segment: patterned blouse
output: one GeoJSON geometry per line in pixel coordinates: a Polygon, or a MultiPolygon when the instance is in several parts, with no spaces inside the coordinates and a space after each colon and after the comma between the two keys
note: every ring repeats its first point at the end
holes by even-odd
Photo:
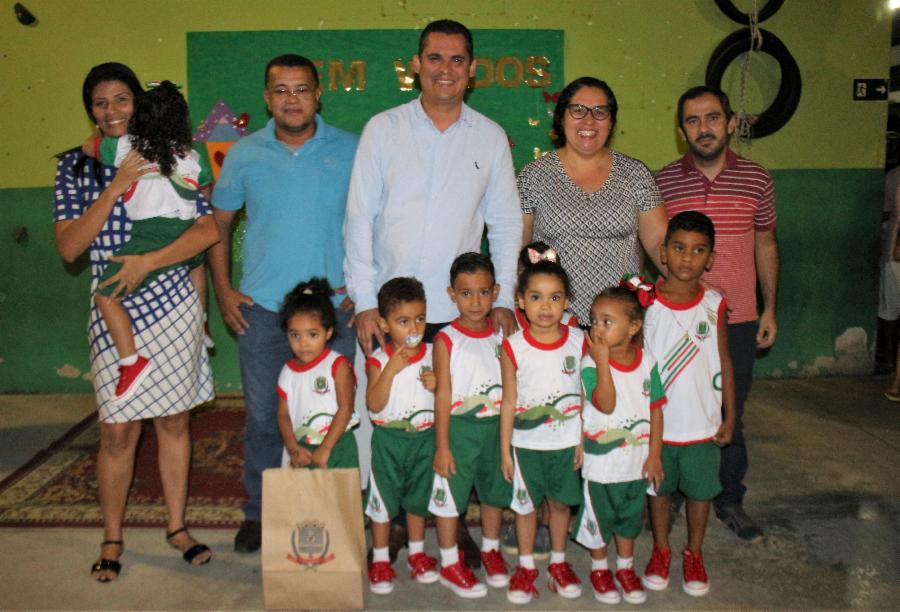
{"type": "Polygon", "coordinates": [[[593,193],[586,193],[568,177],[557,152],[553,151],[527,165],[517,177],[521,206],[524,213],[534,215],[533,240],[545,242],[558,251],[563,265],[571,279],[573,296],[569,306],[584,326],[590,320],[590,306],[594,296],[604,288],[618,284],[623,274],[629,272],[640,272],[640,244],[638,238],[638,214],[659,206],[663,201],[651,173],[642,162],[614,151],[611,169],[605,184],[593,193]]]}
{"type": "MultiPolygon", "coordinates": [[[[155,368],[133,399],[118,405],[111,403],[118,374],[118,358],[104,322],[92,300],[88,331],[92,372],[101,422],[122,422],[174,414],[213,399],[212,379],[208,356],[202,346],[202,310],[187,267],[181,266],[163,273],[147,287],[122,299],[121,304],[128,310],[139,353],[149,356],[155,368]]],[[[110,183],[116,172],[115,168],[101,165],[77,151],[60,157],[56,173],[54,222],[80,218],[110,183]],[[100,178],[99,184],[95,178],[98,170],[100,178]]],[[[114,205],[105,225],[89,247],[91,270],[91,292],[95,289],[110,256],[128,240],[131,227],[121,197],[114,205]]],[[[200,195],[197,204],[198,215],[211,214],[211,207],[200,195]]]]}

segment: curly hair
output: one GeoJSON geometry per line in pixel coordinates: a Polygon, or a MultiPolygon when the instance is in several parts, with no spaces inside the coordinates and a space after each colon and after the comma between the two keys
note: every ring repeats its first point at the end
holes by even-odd
{"type": "Polygon", "coordinates": [[[326,330],[333,329],[336,323],[336,312],[331,300],[333,291],[329,283],[325,278],[317,277],[300,283],[286,295],[279,313],[282,329],[286,331],[290,319],[297,314],[311,314],[318,315],[322,325],[326,330]]]}
{"type": "Polygon", "coordinates": [[[133,147],[148,161],[158,163],[162,176],[170,176],[176,165],[176,157],[182,157],[188,154],[192,146],[191,126],[188,105],[176,86],[171,81],[162,81],[159,86],[150,89],[135,97],[134,112],[129,123],[128,131],[133,140],[133,147]]]}

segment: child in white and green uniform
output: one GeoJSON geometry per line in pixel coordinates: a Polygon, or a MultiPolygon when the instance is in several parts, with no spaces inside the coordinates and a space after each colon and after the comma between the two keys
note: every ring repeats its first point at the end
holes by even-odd
{"type": "Polygon", "coordinates": [[[435,397],[435,475],[429,511],[437,517],[438,538],[441,551],[441,583],[462,598],[485,597],[487,590],[461,558],[457,546],[458,515],[466,510],[470,493],[475,487],[481,504],[482,544],[481,558],[487,584],[499,588],[506,587],[509,581],[508,569],[499,549],[502,508],[507,507],[511,496],[511,486],[503,477],[500,469],[499,418],[502,395],[499,353],[502,336],[494,328],[489,316],[499,290],[490,257],[471,251],[458,256],[451,265],[448,292],[459,311],[459,317],[435,336],[434,359],[437,386],[435,397]]]}
{"type": "Polygon", "coordinates": [[[278,379],[277,390],[279,401],[277,420],[284,444],[282,467],[359,468],[357,442],[350,430],[359,424],[359,419],[354,409],[355,381],[352,366],[346,357],[330,349],[327,345],[333,334],[336,321],[335,310],[331,300],[332,290],[325,278],[315,278],[299,284],[285,297],[279,314],[294,356],[283,368],[278,379]]]}
{"type": "Polygon", "coordinates": [[[425,522],[433,478],[434,438],[433,434],[435,377],[432,367],[432,346],[422,342],[426,324],[425,292],[421,283],[413,278],[394,278],[384,284],[378,292],[379,325],[389,340],[387,346],[377,349],[366,361],[367,383],[366,400],[373,427],[371,443],[371,467],[365,510],[371,520],[373,555],[369,568],[369,587],[374,594],[392,593],[395,574],[390,564],[388,549],[391,519],[403,508],[407,513],[409,540],[408,564],[412,578],[421,583],[433,583],[439,579],[436,559],[424,553],[425,522]]]}
{"type": "Polygon", "coordinates": [[[525,310],[530,326],[503,341],[501,356],[503,398],[501,409],[501,465],[504,476],[514,486],[510,508],[517,514],[516,527],[519,552],[519,565],[510,580],[506,598],[513,603],[526,604],[538,593],[534,584],[538,574],[534,561],[533,550],[537,520],[536,509],[544,499],[548,500],[550,515],[551,557],[548,569],[550,590],[566,598],[575,598],[581,595],[580,581],[565,558],[570,507],[582,502],[579,468],[582,461],[580,363],[586,349],[583,331],[562,324],[570,293],[569,277],[554,257],[542,259],[524,269],[519,275],[517,297],[519,307],[525,310]]]}
{"type": "Polygon", "coordinates": [[[614,604],[621,600],[616,581],[628,603],[643,603],[647,598],[633,567],[634,541],[642,529],[642,515],[646,502],[647,481],[657,488],[663,479],[661,453],[663,422],[661,408],[666,401],[655,360],[651,354],[632,342],[642,326],[643,309],[636,294],[626,286],[605,289],[592,303],[588,355],[582,360],[582,379],[584,387],[583,427],[584,449],[584,499],[572,531],[575,540],[590,549],[592,560],[591,581],[595,597],[600,602],[614,604]],[[614,538],[617,552],[615,582],[607,561],[607,548],[614,538]]]}

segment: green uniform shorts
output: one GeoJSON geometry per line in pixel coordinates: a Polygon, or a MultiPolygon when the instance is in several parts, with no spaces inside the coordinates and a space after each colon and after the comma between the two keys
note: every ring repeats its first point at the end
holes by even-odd
{"type": "Polygon", "coordinates": [[[569,505],[577,505],[582,502],[581,479],[579,471],[574,469],[575,446],[566,449],[556,450],[535,450],[513,447],[514,466],[513,493],[510,508],[518,514],[528,514],[533,511],[546,499],[569,505]]]}
{"type": "Polygon", "coordinates": [[[721,449],[711,441],[697,444],[683,445],[662,444],[662,463],[665,477],[657,494],[668,495],[679,489],[687,498],[699,501],[708,501],[716,497],[722,491],[719,476],[721,449]]]}
{"type": "Polygon", "coordinates": [[[373,431],[371,442],[371,466],[368,490],[366,497],[366,514],[375,522],[389,522],[398,512],[401,507],[411,514],[419,516],[429,516],[428,505],[433,481],[434,433],[431,429],[413,433],[376,426],[373,431]]]}

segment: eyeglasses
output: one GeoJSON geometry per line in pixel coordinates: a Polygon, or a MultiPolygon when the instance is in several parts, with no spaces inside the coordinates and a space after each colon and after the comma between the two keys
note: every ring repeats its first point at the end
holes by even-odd
{"type": "Polygon", "coordinates": [[[594,119],[598,121],[604,120],[610,117],[611,114],[610,107],[605,105],[601,105],[590,107],[580,104],[568,104],[567,109],[571,117],[575,119],[583,119],[590,112],[594,119]]]}
{"type": "Polygon", "coordinates": [[[271,90],[271,93],[278,98],[286,98],[289,96],[295,96],[303,98],[311,96],[315,90],[311,87],[307,85],[300,85],[293,89],[281,86],[271,90]]]}

